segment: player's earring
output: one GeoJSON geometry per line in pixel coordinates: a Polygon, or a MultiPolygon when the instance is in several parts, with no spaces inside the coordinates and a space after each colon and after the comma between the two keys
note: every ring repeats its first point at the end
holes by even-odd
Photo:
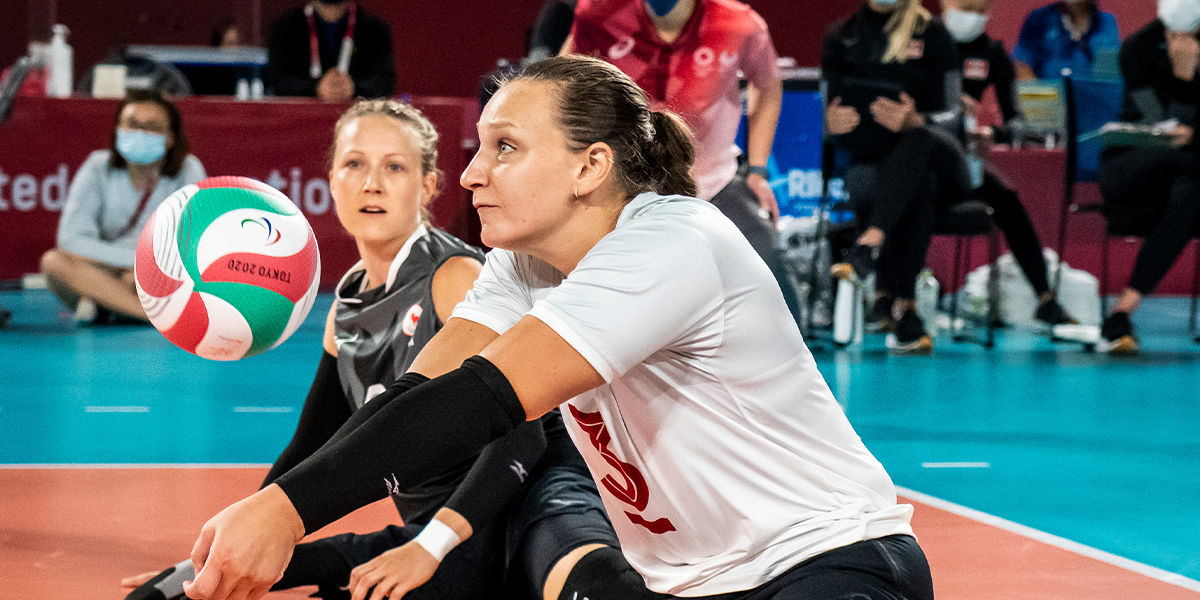
{"type": "Polygon", "coordinates": [[[579,195],[576,187],[573,190],[573,195],[575,200],[577,200],[579,199],[579,195]]]}

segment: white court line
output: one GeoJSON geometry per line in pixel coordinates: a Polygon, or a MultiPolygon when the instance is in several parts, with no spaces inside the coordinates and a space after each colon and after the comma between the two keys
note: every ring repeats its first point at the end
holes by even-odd
{"type": "Polygon", "coordinates": [[[924,462],[920,464],[924,468],[990,468],[990,463],[986,462],[924,462]]]}
{"type": "Polygon", "coordinates": [[[146,406],[85,406],[85,412],[90,413],[146,413],[150,412],[150,407],[146,406]]]}
{"type": "Polygon", "coordinates": [[[233,412],[238,413],[290,413],[293,409],[290,407],[270,407],[248,406],[233,407],[233,412]]]}
{"type": "Polygon", "coordinates": [[[111,464],[105,463],[101,464],[91,463],[69,463],[23,464],[16,463],[12,464],[0,464],[0,469],[160,469],[169,468],[202,469],[268,468],[273,465],[270,463],[128,463],[124,464],[118,463],[111,464]]]}
{"type": "Polygon", "coordinates": [[[918,492],[897,486],[897,494],[951,513],[989,525],[1056,547],[1107,563],[1161,581],[1194,591],[1200,592],[1200,582],[1181,575],[1113,554],[986,513],[918,492]]]}

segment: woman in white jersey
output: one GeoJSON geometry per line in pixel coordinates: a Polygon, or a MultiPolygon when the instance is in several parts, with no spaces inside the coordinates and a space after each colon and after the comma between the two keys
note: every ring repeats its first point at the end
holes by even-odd
{"type": "Polygon", "coordinates": [[[480,149],[462,178],[480,212],[483,242],[494,247],[473,290],[409,370],[435,379],[404,391],[389,389],[371,401],[379,409],[357,413],[355,432],[320,451],[250,498],[228,508],[205,524],[191,556],[200,571],[186,589],[192,598],[215,600],[258,598],[280,577],[294,543],[334,519],[471,455],[490,440],[562,404],[564,418],[599,487],[626,557],[654,592],[684,597],[758,598],[933,598],[929,569],[909,525],[912,507],[896,503],[894,484],[855,434],[818,371],[768,270],[735,227],[712,206],[697,199],[689,171],[694,153],[678,117],[648,110],[645,95],[626,75],[600,60],[562,56],[532,65],[504,84],[484,110],[479,123],[480,149]]]}

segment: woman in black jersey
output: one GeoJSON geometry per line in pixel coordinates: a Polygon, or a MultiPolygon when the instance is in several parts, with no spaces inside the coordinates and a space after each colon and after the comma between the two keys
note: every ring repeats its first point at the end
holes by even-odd
{"type": "MultiPolygon", "coordinates": [[[[517,428],[472,459],[419,486],[393,490],[391,496],[405,524],[366,535],[345,534],[298,545],[276,590],[316,584],[322,598],[401,597],[444,600],[484,597],[505,586],[521,597],[527,587],[539,598],[545,585],[556,590],[575,566],[596,567],[596,559],[619,560],[619,551],[600,551],[584,563],[581,550],[611,549],[619,545],[586,468],[555,413],[517,428]]],[[[326,444],[349,433],[340,429],[354,412],[371,409],[370,400],[388,386],[405,384],[404,373],[473,285],[481,267],[482,253],[428,223],[424,210],[438,190],[437,133],[429,119],[408,104],[390,100],[357,102],[336,124],[329,179],[339,221],[354,238],[361,258],[337,285],[324,336],[324,352],[293,438],[263,480],[264,488],[326,444]]],[[[136,587],[128,599],[184,598],[182,583],[196,577],[189,559],[169,569],[126,579],[123,584],[136,587]]],[[[606,573],[619,574],[620,564],[606,573]]]]}
{"type": "Polygon", "coordinates": [[[1103,323],[1098,349],[1118,354],[1137,354],[1140,348],[1129,317],[1139,306],[1143,296],[1152,292],[1181,254],[1189,239],[1200,227],[1200,176],[1197,171],[1197,148],[1193,134],[1200,89],[1196,74],[1200,53],[1197,31],[1200,27],[1200,4],[1186,1],[1160,0],[1159,17],[1131,36],[1121,46],[1120,65],[1125,84],[1125,94],[1120,117],[1125,122],[1152,124],[1174,120],[1171,129],[1172,143],[1168,146],[1146,147],[1109,147],[1101,155],[1100,186],[1105,204],[1148,209],[1153,227],[1140,249],[1126,288],[1103,323]]]}
{"type": "Polygon", "coordinates": [[[972,189],[964,155],[955,137],[961,126],[961,67],[953,42],[944,27],[916,0],[868,0],[858,12],[832,26],[824,40],[822,70],[827,87],[826,129],[853,157],[845,181],[863,232],[842,263],[834,267],[835,276],[864,278],[878,271],[875,315],[895,334],[888,345],[897,353],[929,353],[933,344],[914,308],[915,283],[931,239],[938,207],[965,200],[972,189]]]}
{"type": "Polygon", "coordinates": [[[983,32],[992,0],[942,0],[943,22],[956,44],[963,69],[963,97],[967,137],[973,142],[969,147],[972,155],[968,159],[971,169],[974,198],[985,202],[993,209],[992,219],[1003,232],[1015,259],[1025,274],[1038,298],[1035,318],[1050,326],[1076,322],[1060,306],[1050,285],[1041,243],[1016,191],[1010,188],[984,164],[984,155],[994,142],[1005,143],[1020,135],[1024,118],[1016,102],[1015,69],[1002,43],[983,32]],[[995,127],[977,122],[978,108],[985,91],[993,86],[1004,124],[995,127]]]}

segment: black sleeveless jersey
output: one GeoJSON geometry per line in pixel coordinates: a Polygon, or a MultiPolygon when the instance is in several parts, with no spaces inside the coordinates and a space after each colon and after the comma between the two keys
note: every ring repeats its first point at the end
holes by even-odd
{"type": "MultiPolygon", "coordinates": [[[[339,377],[352,410],[356,411],[404,374],[422,348],[443,325],[436,313],[432,295],[432,279],[438,268],[452,257],[465,256],[484,261],[482,252],[441,230],[428,228],[426,234],[416,239],[397,269],[390,286],[382,285],[360,292],[366,270],[359,268],[351,270],[337,285],[334,329],[339,377]]],[[[426,523],[449,497],[474,462],[474,457],[435,479],[392,497],[405,522],[426,523]]]]}

